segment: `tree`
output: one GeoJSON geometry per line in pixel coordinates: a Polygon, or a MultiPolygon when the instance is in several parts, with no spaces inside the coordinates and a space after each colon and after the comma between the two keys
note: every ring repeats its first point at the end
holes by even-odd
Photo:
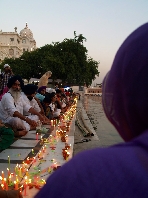
{"type": "Polygon", "coordinates": [[[62,42],[54,42],[50,45],[46,45],[32,52],[25,52],[20,58],[12,59],[5,59],[0,66],[0,68],[6,63],[10,64],[15,74],[19,74],[24,78],[29,79],[32,77],[39,78],[47,71],[52,71],[52,77],[53,81],[57,79],[61,79],[63,83],[73,85],[71,84],[84,85],[85,82],[89,86],[95,78],[96,75],[99,75],[98,69],[99,63],[98,61],[94,61],[91,57],[88,57],[87,52],[88,52],[84,44],[84,40],[86,43],[86,38],[81,34],[77,36],[75,31],[74,33],[74,39],[69,39],[65,38],[62,42]]]}

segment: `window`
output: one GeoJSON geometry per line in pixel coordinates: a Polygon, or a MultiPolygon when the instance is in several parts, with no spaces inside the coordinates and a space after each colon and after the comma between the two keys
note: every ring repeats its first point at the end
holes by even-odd
{"type": "Polygon", "coordinates": [[[23,52],[25,52],[25,48],[23,48],[23,52]]]}
{"type": "Polygon", "coordinates": [[[24,39],[23,38],[22,43],[26,43],[26,39],[24,39]]]}
{"type": "Polygon", "coordinates": [[[14,38],[10,38],[11,43],[13,40],[14,42],[14,38]]]}
{"type": "Polygon", "coordinates": [[[14,55],[14,50],[13,49],[9,49],[9,55],[12,55],[10,56],[14,55]]]}

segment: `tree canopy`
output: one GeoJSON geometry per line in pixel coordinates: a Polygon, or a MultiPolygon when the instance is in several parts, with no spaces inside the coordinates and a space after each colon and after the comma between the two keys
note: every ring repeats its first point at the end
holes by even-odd
{"type": "Polygon", "coordinates": [[[94,60],[90,57],[88,57],[87,50],[83,43],[86,42],[86,38],[81,34],[77,36],[75,31],[74,33],[74,39],[65,39],[61,42],[54,42],[51,44],[46,45],[31,52],[24,52],[21,57],[13,59],[13,58],[6,59],[1,63],[0,68],[3,68],[3,65],[6,63],[10,64],[11,68],[12,68],[14,73],[19,75],[26,79],[30,79],[32,77],[36,78],[40,78],[44,73],[48,71],[52,71],[52,77],[53,81],[57,79],[61,79],[63,83],[67,84],[71,84],[84,85],[84,83],[89,86],[95,78],[96,75],[99,76],[98,68],[99,62],[94,60]]]}

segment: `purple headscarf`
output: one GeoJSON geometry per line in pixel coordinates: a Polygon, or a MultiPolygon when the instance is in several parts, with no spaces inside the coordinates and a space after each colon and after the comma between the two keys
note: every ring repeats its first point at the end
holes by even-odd
{"type": "Polygon", "coordinates": [[[98,148],[91,150],[82,152],[74,157],[74,158],[60,168],[48,178],[47,183],[35,197],[36,198],[58,198],[56,197],[65,198],[75,198],[79,197],[92,198],[139,198],[148,198],[148,114],[148,23],[135,30],[128,38],[127,38],[118,51],[110,71],[106,76],[103,83],[103,103],[106,114],[109,119],[117,129],[121,136],[128,142],[122,143],[106,148],[98,148]]]}
{"type": "Polygon", "coordinates": [[[116,128],[124,140],[128,141],[142,133],[144,130],[148,129],[148,23],[135,30],[128,38],[127,38],[119,49],[116,55],[111,69],[106,76],[103,83],[103,105],[107,116],[110,121],[116,128]]]}
{"type": "Polygon", "coordinates": [[[45,89],[46,91],[46,86],[42,86],[38,89],[38,93],[42,93],[40,92],[45,89]]]}

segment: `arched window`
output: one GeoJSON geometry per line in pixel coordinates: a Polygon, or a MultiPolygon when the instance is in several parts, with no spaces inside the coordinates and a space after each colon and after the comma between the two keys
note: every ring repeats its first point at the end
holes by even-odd
{"type": "Polygon", "coordinates": [[[22,43],[26,43],[26,39],[24,39],[23,38],[22,43]]]}

